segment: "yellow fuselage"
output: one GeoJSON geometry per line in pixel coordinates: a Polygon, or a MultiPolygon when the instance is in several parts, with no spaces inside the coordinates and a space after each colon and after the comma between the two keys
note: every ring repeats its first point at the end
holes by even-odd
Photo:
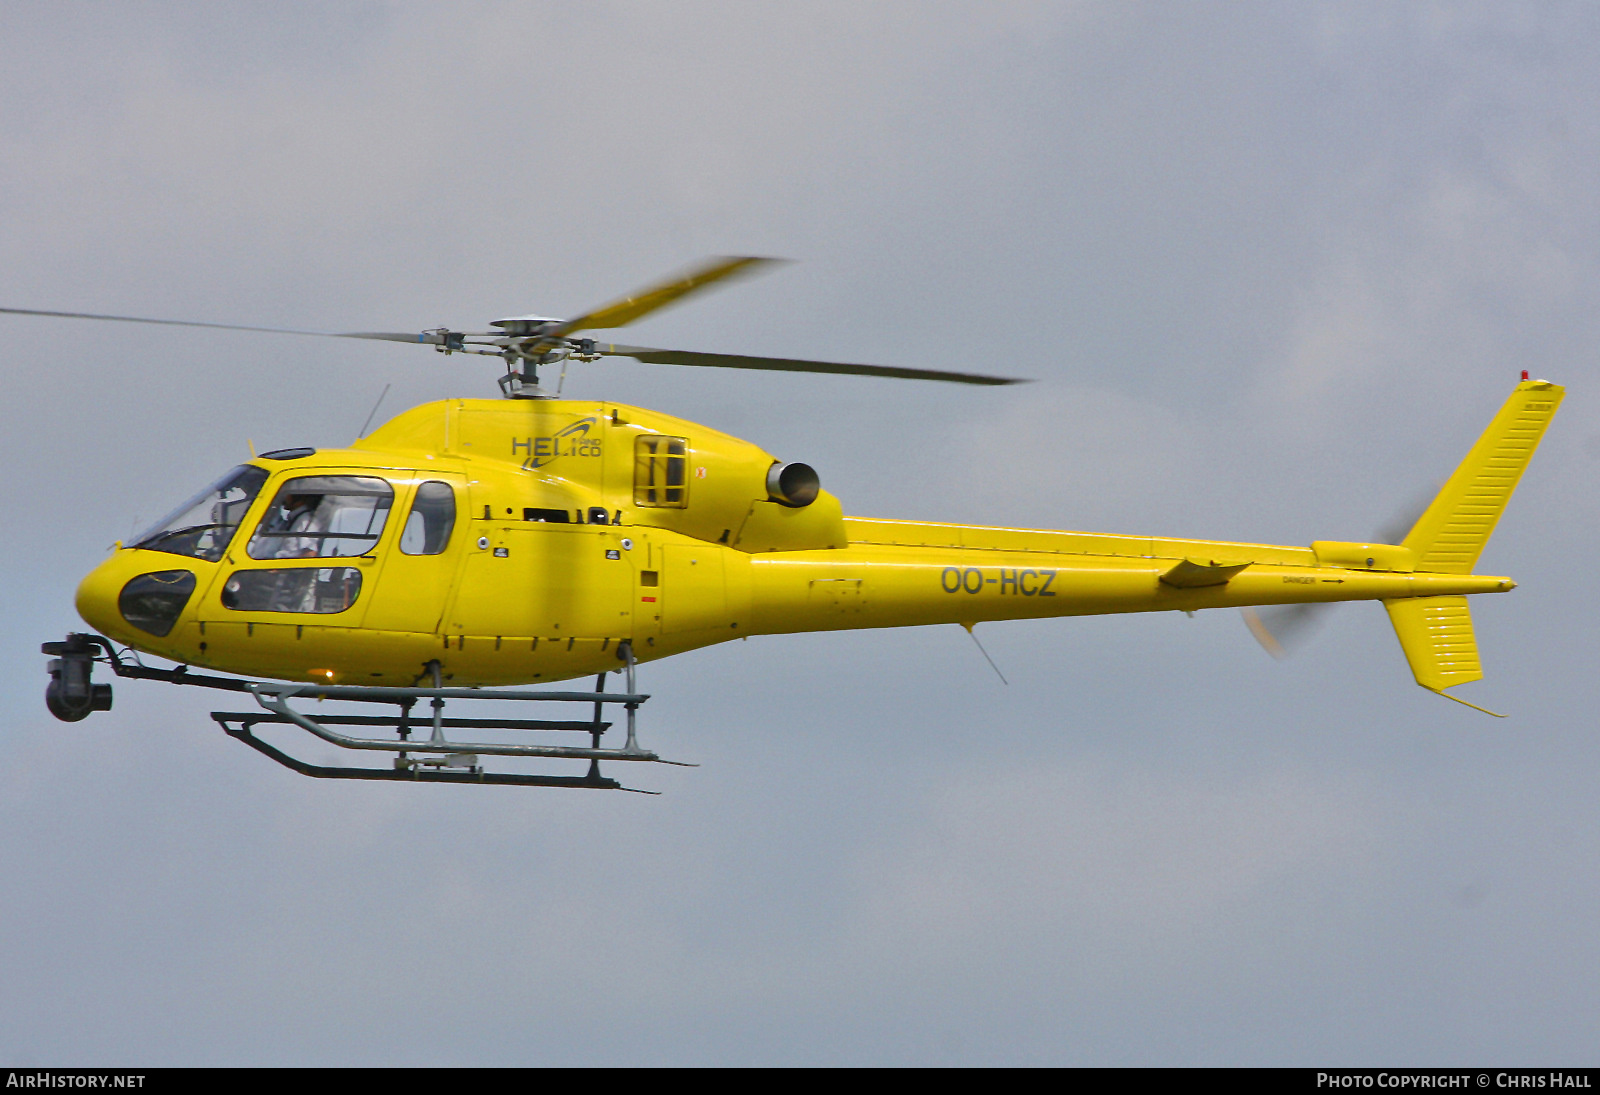
{"type": "Polygon", "coordinates": [[[269,473],[223,555],[214,561],[143,548],[121,548],[83,581],[76,600],[83,619],[112,639],[175,661],[254,676],[347,683],[411,684],[436,659],[452,683],[493,685],[560,680],[617,668],[621,643],[643,662],[747,635],[1306,602],[1443,596],[1509,590],[1509,578],[1417,572],[1409,550],[1393,546],[1326,542],[1303,548],[846,518],[826,491],[801,508],[773,499],[766,480],[775,460],[754,445],[668,415],[603,402],[452,400],[413,408],[347,450],[252,462],[269,473]],[[244,550],[268,506],[287,482],[316,476],[378,477],[393,488],[391,516],[366,551],[335,558],[258,560],[244,550]],[[252,570],[350,569],[360,593],[340,612],[260,611],[228,606],[228,582],[252,570]],[[194,589],[167,634],[158,637],[127,622],[118,598],[139,575],[193,573],[194,589]],[[446,545],[432,555],[400,550],[406,518],[423,483],[449,485],[457,514],[446,545]],[[656,438],[683,441],[672,458],[656,438]],[[674,487],[661,486],[669,458],[674,487]]]}

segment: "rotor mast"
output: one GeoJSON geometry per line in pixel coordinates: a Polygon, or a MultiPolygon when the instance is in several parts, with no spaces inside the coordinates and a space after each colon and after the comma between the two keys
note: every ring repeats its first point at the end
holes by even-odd
{"type": "Polygon", "coordinates": [[[490,326],[500,327],[504,334],[493,341],[500,346],[499,353],[507,363],[507,373],[497,382],[506,398],[527,399],[551,399],[559,396],[561,385],[554,394],[540,386],[538,372],[539,366],[563,363],[562,376],[564,381],[565,363],[568,358],[585,362],[597,360],[603,355],[596,352],[594,340],[565,338],[556,333],[564,322],[553,317],[524,316],[495,320],[490,326]]]}

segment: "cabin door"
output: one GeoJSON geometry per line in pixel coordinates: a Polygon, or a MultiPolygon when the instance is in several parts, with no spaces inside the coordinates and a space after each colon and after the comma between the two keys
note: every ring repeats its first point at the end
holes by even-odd
{"type": "Polygon", "coordinates": [[[471,528],[467,516],[466,484],[460,476],[424,471],[395,473],[397,531],[389,544],[364,622],[367,629],[431,634],[439,632],[446,604],[456,580],[471,528]],[[410,476],[401,482],[399,475],[410,476]]]}

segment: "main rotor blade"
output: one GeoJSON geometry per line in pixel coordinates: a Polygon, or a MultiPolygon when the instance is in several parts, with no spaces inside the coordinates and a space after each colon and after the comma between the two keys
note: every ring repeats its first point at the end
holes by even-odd
{"type": "Polygon", "coordinates": [[[60,318],[140,323],[158,325],[271,333],[284,333],[304,336],[370,339],[438,345],[443,343],[442,336],[436,331],[402,333],[394,332],[358,332],[346,333],[272,327],[99,314],[8,308],[0,308],[0,314],[10,314],[60,318]]]}
{"type": "Polygon", "coordinates": [[[252,326],[127,316],[6,308],[0,308],[0,313],[58,318],[84,319],[192,327],[306,335],[328,335],[328,332],[281,328],[252,326]]]}
{"type": "Polygon", "coordinates": [[[941,381],[982,385],[1005,385],[1030,382],[1026,379],[936,370],[791,359],[670,350],[596,343],[594,352],[608,356],[628,357],[648,363],[819,373],[862,375],[904,379],[941,381]]]}
{"type": "Polygon", "coordinates": [[[734,276],[747,276],[782,263],[786,260],[746,256],[718,256],[707,260],[667,280],[644,287],[625,297],[561,323],[551,333],[557,336],[564,336],[578,330],[609,329],[626,325],[654,311],[676,302],[683,297],[734,276]]]}

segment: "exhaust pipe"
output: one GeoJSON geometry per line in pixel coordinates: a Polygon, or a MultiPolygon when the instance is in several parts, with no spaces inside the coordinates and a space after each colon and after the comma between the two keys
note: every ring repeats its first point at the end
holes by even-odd
{"type": "Polygon", "coordinates": [[[792,508],[800,508],[810,505],[816,498],[820,489],[820,479],[813,468],[803,463],[775,463],[770,468],[766,477],[766,486],[770,500],[792,508]]]}

